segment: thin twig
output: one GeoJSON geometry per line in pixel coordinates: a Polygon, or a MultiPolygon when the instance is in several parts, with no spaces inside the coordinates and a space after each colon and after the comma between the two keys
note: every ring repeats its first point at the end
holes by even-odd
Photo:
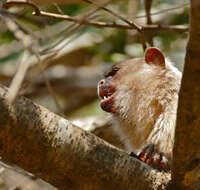
{"type": "MultiPolygon", "coordinates": [[[[39,71],[37,70],[39,69],[36,70],[37,65],[35,65],[29,68],[26,79],[27,80],[23,83],[22,90],[29,87],[33,79],[37,76],[42,72],[46,70],[48,68],[47,63],[48,62],[52,59],[58,54],[55,53],[51,53],[53,54],[49,55],[42,60],[41,61],[39,71]]],[[[24,93],[22,92],[20,95],[21,95],[24,93]]]]}
{"type": "MultiPolygon", "coordinates": [[[[25,48],[27,48],[29,53],[25,54],[18,68],[18,70],[13,79],[10,86],[8,98],[11,104],[16,97],[18,93],[24,78],[28,69],[29,65],[29,63],[28,59],[32,53],[33,54],[34,54],[38,60],[39,66],[41,68],[42,68],[41,64],[41,60],[38,51],[38,43],[34,43],[31,37],[20,30],[17,24],[14,20],[14,18],[11,18],[11,17],[8,12],[5,11],[3,15],[3,18],[6,24],[10,31],[12,31],[14,35],[18,40],[22,42],[25,48]]],[[[41,69],[42,75],[48,89],[48,90],[52,97],[55,103],[57,108],[61,115],[64,115],[62,110],[59,104],[55,94],[43,70],[41,69]]]]}
{"type": "MultiPolygon", "coordinates": [[[[37,15],[40,11],[36,4],[35,4],[32,2],[28,2],[24,0],[19,0],[21,1],[11,1],[7,2],[2,6],[5,8],[7,8],[18,5],[25,6],[31,6],[35,11],[37,15]]],[[[181,5],[176,7],[164,9],[163,10],[152,13],[151,12],[151,16],[153,16],[166,13],[167,12],[168,12],[179,9],[186,7],[184,6],[189,6],[189,3],[185,3],[181,5]]],[[[138,15],[140,16],[136,16],[135,19],[144,18],[147,16],[145,15],[138,15]]]]}
{"type": "Polygon", "coordinates": [[[9,29],[19,41],[21,41],[25,48],[26,48],[30,51],[26,53],[25,53],[16,73],[10,85],[8,97],[8,98],[11,104],[12,103],[16,97],[18,93],[24,78],[28,69],[29,65],[29,60],[31,53],[35,51],[37,49],[36,47],[36,43],[34,43],[30,36],[26,34],[21,30],[20,29],[13,17],[14,16],[9,15],[9,13],[5,11],[4,10],[3,16],[3,20],[9,29]]]}
{"type": "MultiPolygon", "coordinates": [[[[71,17],[67,15],[63,15],[41,11],[39,9],[35,4],[29,3],[30,4],[25,4],[26,5],[33,7],[35,10],[34,14],[38,16],[41,16],[53,18],[67,20],[71,22],[74,22],[79,24],[90,25],[98,27],[110,27],[114,28],[131,29],[135,29],[138,31],[139,31],[140,38],[144,49],[146,48],[146,44],[144,36],[144,32],[148,29],[148,26],[142,27],[144,26],[138,26],[134,23],[130,21],[129,21],[125,18],[124,18],[110,10],[101,5],[95,3],[96,6],[108,12],[114,16],[127,23],[126,25],[122,24],[112,23],[96,22],[92,21],[88,21],[87,19],[83,19],[71,17]]],[[[158,25],[157,28],[155,28],[155,24],[153,27],[149,26],[151,31],[154,29],[165,29],[163,28],[167,29],[167,26],[163,27],[158,25]]],[[[83,0],[83,1],[94,4],[92,1],[88,0],[83,0]]],[[[179,26],[177,29],[175,25],[176,30],[181,30],[179,26]]],[[[170,25],[170,30],[172,30],[172,28],[170,25]]],[[[22,4],[23,6],[24,4],[24,3],[23,1],[22,4]]],[[[182,30],[185,31],[185,28],[182,30]]],[[[14,2],[13,0],[12,4],[14,2]]]]}
{"type": "MultiPolygon", "coordinates": [[[[33,12],[34,15],[46,17],[57,19],[67,20],[67,21],[85,25],[93,26],[101,28],[110,28],[129,29],[134,29],[132,26],[125,24],[110,23],[100,22],[89,21],[87,20],[76,18],[67,15],[63,15],[52,13],[47,12],[43,11],[40,11],[38,7],[36,5],[37,9],[37,11],[33,12]]],[[[146,26],[141,26],[143,31],[144,30],[147,31],[148,29],[151,30],[173,30],[177,31],[182,32],[188,31],[188,26],[180,25],[144,25],[146,26]]],[[[15,4],[15,2],[17,2],[17,4],[21,4],[30,6],[34,8],[36,7],[31,4],[32,3],[27,4],[18,2],[19,1],[12,1],[12,6],[16,5],[15,4]]],[[[9,3],[11,3],[10,1],[9,3]]]]}
{"type": "Polygon", "coordinates": [[[64,13],[60,7],[57,3],[53,3],[53,4],[58,12],[59,14],[64,15],[64,13]]]}
{"type": "Polygon", "coordinates": [[[58,19],[68,20],[68,21],[77,23],[81,24],[94,26],[102,28],[107,28],[105,27],[114,28],[131,29],[134,29],[133,26],[122,24],[112,23],[98,22],[90,21],[83,19],[81,19],[73,17],[67,15],[63,15],[52,13],[47,12],[43,11],[39,11],[41,12],[39,14],[35,12],[33,13],[34,15],[48,17],[58,19]]]}
{"type": "Polygon", "coordinates": [[[147,24],[152,24],[151,13],[152,0],[145,0],[145,13],[146,11],[147,24]]]}
{"type": "Polygon", "coordinates": [[[120,15],[121,14],[116,13],[109,9],[93,1],[89,0],[82,0],[88,3],[93,4],[99,8],[100,8],[105,11],[109,13],[122,21],[131,26],[139,32],[139,34],[144,51],[146,48],[146,42],[143,34],[142,27],[133,22],[128,20],[120,15]]]}
{"type": "MultiPolygon", "coordinates": [[[[145,0],[145,5],[146,19],[146,23],[147,25],[151,25],[153,22],[152,23],[151,13],[151,9],[153,0],[145,0]]],[[[153,33],[151,32],[150,31],[146,37],[148,43],[149,41],[150,46],[153,46],[153,33]]]]}
{"type": "Polygon", "coordinates": [[[121,14],[117,13],[116,13],[109,9],[95,2],[88,0],[82,0],[88,3],[92,4],[98,7],[99,8],[103,9],[104,10],[117,18],[121,20],[127,24],[131,26],[133,27],[131,28],[133,28],[140,32],[142,28],[140,28],[142,27],[133,22],[128,20],[125,18],[119,15],[121,14]]]}
{"type": "Polygon", "coordinates": [[[38,53],[36,53],[35,56],[36,56],[38,61],[38,65],[41,71],[42,76],[45,82],[47,88],[54,101],[54,103],[55,103],[58,110],[61,115],[61,116],[65,117],[64,112],[61,107],[56,96],[56,94],[53,89],[51,85],[49,79],[48,81],[48,77],[47,77],[45,72],[42,68],[41,60],[40,57],[38,53]]]}
{"type": "Polygon", "coordinates": [[[12,103],[16,97],[18,93],[24,78],[26,74],[27,70],[29,66],[29,60],[31,55],[28,50],[27,52],[25,52],[22,59],[20,63],[17,71],[9,87],[8,95],[8,99],[10,103],[12,103]]]}
{"type": "MultiPolygon", "coordinates": [[[[41,54],[46,55],[44,54],[54,53],[58,53],[60,51],[69,44],[73,41],[77,39],[77,38],[83,34],[82,30],[81,30],[77,33],[73,36],[73,37],[63,44],[58,48],[54,50],[52,48],[54,47],[51,47],[51,49],[48,49],[48,51],[41,52],[41,54]]],[[[62,42],[65,38],[65,37],[61,38],[63,39],[62,42]]],[[[56,44],[57,46],[60,44],[56,44]]],[[[82,25],[78,26],[81,27],[81,26],[82,25]]]]}
{"type": "Polygon", "coordinates": [[[155,31],[172,31],[183,32],[187,32],[189,29],[190,28],[186,25],[159,25],[155,24],[153,25],[145,25],[142,27],[142,31],[143,30],[147,32],[150,30],[155,31]]]}
{"type": "MultiPolygon", "coordinates": [[[[155,16],[160,14],[164,14],[164,13],[179,9],[183,8],[190,5],[188,4],[190,3],[187,3],[183,4],[179,6],[171,8],[164,9],[150,14],[151,16],[155,16]]],[[[140,16],[136,16],[135,19],[144,18],[147,16],[145,15],[138,15],[140,16]]]]}
{"type": "MultiPolygon", "coordinates": [[[[81,23],[85,25],[95,26],[101,28],[107,28],[105,27],[112,28],[130,29],[133,29],[133,27],[128,25],[123,24],[111,23],[100,22],[96,22],[85,20],[80,19],[68,16],[69,15],[63,15],[52,13],[46,12],[41,10],[39,16],[41,16],[53,18],[58,19],[67,20],[71,22],[81,23]]],[[[144,27],[146,31],[147,30],[149,29],[152,30],[171,30],[175,30],[184,32],[188,30],[188,26],[180,25],[144,25],[146,26],[142,26],[142,31],[144,27]]],[[[37,13],[32,13],[35,14],[37,13]]]]}
{"type": "MultiPolygon", "coordinates": [[[[38,16],[48,16],[52,17],[57,18],[58,15],[59,14],[49,13],[48,13],[44,11],[40,11],[40,10],[37,6],[37,5],[31,2],[21,1],[10,1],[12,2],[7,2],[4,6],[4,8],[9,8],[7,7],[18,5],[26,6],[30,6],[35,9],[33,10],[35,11],[34,14],[38,16]]],[[[131,29],[135,29],[139,31],[141,30],[141,27],[133,23],[122,17],[117,13],[115,13],[112,11],[106,8],[101,5],[97,5],[96,2],[95,5],[104,10],[108,12],[114,16],[118,18],[126,23],[131,26],[131,29]]],[[[59,15],[59,16],[63,16],[63,19],[70,21],[74,21],[78,23],[88,24],[87,20],[82,20],[78,19],[65,15],[59,15]]],[[[94,4],[94,3],[88,0],[82,0],[93,4],[94,4]]],[[[99,28],[101,24],[101,22],[100,21],[99,24],[99,28]]],[[[104,27],[104,23],[103,26],[101,27],[104,27]]],[[[112,24],[115,25],[115,24],[116,23],[112,24]]],[[[58,17],[59,18],[61,17],[58,17]]]]}
{"type": "Polygon", "coordinates": [[[18,24],[15,19],[13,15],[10,15],[10,13],[4,10],[2,11],[1,12],[3,16],[3,19],[9,30],[14,33],[15,38],[22,42],[25,48],[29,48],[29,50],[33,52],[34,50],[35,52],[37,48],[37,44],[33,42],[32,38],[28,35],[23,32],[20,28],[21,24],[19,27],[18,24]]]}
{"type": "Polygon", "coordinates": [[[12,1],[6,2],[3,6],[3,8],[7,8],[18,5],[19,6],[28,6],[32,7],[37,14],[41,13],[40,12],[40,10],[36,4],[32,2],[24,0],[19,0],[21,1],[12,1]]]}
{"type": "MultiPolygon", "coordinates": [[[[83,26],[82,24],[72,23],[64,30],[67,31],[67,35],[65,34],[63,38],[59,39],[56,43],[49,47],[41,51],[40,54],[44,54],[51,53],[53,48],[54,48],[60,44],[65,38],[66,40],[66,37],[72,34],[77,30],[84,27],[81,26],[83,26]]],[[[82,20],[91,19],[93,19],[97,16],[93,15],[100,9],[98,8],[89,12],[83,16],[82,20]]],[[[79,37],[77,36],[80,36],[80,31],[79,34],[78,34],[71,39],[60,48],[57,50],[56,51],[58,51],[65,47],[68,44],[79,37]]],[[[84,28],[86,26],[85,24],[84,28]]],[[[55,52],[55,50],[53,51],[55,52]]]]}

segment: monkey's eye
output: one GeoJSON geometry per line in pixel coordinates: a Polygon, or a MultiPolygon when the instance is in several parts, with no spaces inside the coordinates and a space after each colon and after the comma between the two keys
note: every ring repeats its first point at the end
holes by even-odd
{"type": "Polygon", "coordinates": [[[104,74],[104,77],[114,76],[117,72],[119,69],[118,67],[113,67],[111,70],[104,74]]]}

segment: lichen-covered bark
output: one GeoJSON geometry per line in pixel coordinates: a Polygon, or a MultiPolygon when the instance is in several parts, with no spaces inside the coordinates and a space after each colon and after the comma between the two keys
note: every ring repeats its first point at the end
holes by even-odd
{"type": "Polygon", "coordinates": [[[185,62],[185,65],[180,93],[177,120],[177,124],[175,136],[174,152],[173,161],[173,170],[172,174],[173,182],[176,186],[176,189],[200,189],[200,0],[191,0],[190,21],[190,34],[185,62]]]}
{"type": "Polygon", "coordinates": [[[15,164],[47,181],[60,189],[79,189],[83,190],[96,189],[133,189],[137,190],[144,189],[158,189],[165,188],[170,180],[170,175],[162,173],[152,169],[126,153],[110,145],[94,135],[86,132],[73,125],[68,121],[23,97],[18,97],[12,106],[7,101],[7,88],[0,86],[0,155],[3,159],[15,164]]]}

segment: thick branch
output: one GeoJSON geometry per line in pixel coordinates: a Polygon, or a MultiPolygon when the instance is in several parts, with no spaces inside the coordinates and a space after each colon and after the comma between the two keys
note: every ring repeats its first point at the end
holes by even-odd
{"type": "Polygon", "coordinates": [[[180,93],[178,110],[177,121],[177,125],[176,129],[174,150],[173,169],[173,183],[177,185],[176,189],[180,189],[184,190],[189,189],[200,189],[200,130],[200,66],[199,62],[200,58],[200,47],[199,43],[200,39],[200,0],[191,0],[190,25],[190,35],[185,62],[185,65],[180,93]]]}
{"type": "Polygon", "coordinates": [[[31,172],[61,189],[112,189],[117,188],[118,190],[123,189],[149,189],[160,189],[166,186],[170,179],[169,174],[165,174],[154,170],[124,152],[119,150],[93,135],[84,131],[79,128],[74,126],[66,120],[56,115],[44,108],[33,103],[29,100],[22,97],[17,97],[13,105],[9,105],[7,101],[7,88],[0,86],[0,156],[4,159],[21,167],[30,172],[31,172]]]}

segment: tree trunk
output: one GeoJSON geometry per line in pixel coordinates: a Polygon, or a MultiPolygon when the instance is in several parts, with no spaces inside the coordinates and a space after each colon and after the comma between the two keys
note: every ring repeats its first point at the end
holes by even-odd
{"type": "Polygon", "coordinates": [[[175,189],[187,190],[196,189],[200,189],[200,124],[200,0],[191,0],[190,21],[190,34],[185,61],[185,65],[179,99],[178,111],[177,120],[177,125],[175,135],[174,153],[173,160],[173,169],[172,174],[173,184],[175,187],[175,189]]]}

